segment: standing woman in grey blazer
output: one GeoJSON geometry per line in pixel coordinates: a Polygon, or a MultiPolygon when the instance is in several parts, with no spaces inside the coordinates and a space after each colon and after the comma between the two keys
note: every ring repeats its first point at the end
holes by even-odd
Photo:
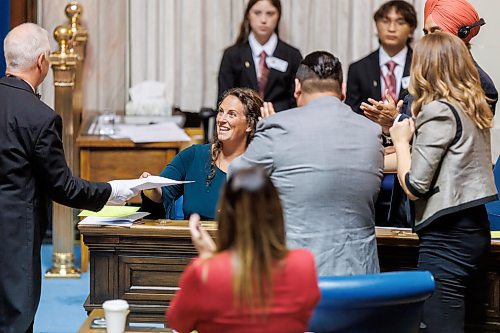
{"type": "MultiPolygon", "coordinates": [[[[414,49],[409,90],[415,99],[411,108],[414,120],[407,119],[392,127],[390,131],[397,154],[397,171],[399,180],[408,197],[414,201],[415,215],[415,230],[419,236],[419,269],[431,270],[436,282],[436,291],[424,306],[424,323],[427,327],[426,332],[464,332],[465,299],[473,286],[476,292],[482,288],[476,284],[484,277],[484,265],[489,251],[490,241],[489,223],[484,204],[497,199],[491,165],[490,131],[493,115],[480,84],[480,78],[471,56],[464,43],[457,37],[445,32],[437,32],[423,36],[414,49]]],[[[467,299],[468,307],[472,304],[467,299]]]]}

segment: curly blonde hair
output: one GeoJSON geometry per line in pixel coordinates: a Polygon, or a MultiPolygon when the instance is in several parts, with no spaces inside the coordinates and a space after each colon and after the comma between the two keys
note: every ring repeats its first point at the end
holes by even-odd
{"type": "Polygon", "coordinates": [[[471,55],[465,44],[457,37],[445,32],[436,32],[425,36],[416,44],[413,54],[409,92],[414,98],[411,108],[412,114],[416,117],[423,105],[435,100],[443,99],[461,106],[462,111],[481,129],[491,128],[492,124],[493,114],[487,103],[487,99],[481,86],[479,74],[471,55]]]}

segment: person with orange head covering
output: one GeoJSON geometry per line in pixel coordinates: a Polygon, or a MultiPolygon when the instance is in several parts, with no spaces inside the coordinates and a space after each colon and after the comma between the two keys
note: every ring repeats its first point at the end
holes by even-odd
{"type": "MultiPolygon", "coordinates": [[[[470,40],[479,33],[480,27],[486,23],[479,15],[470,2],[466,0],[427,0],[424,9],[424,34],[432,33],[436,31],[442,31],[450,33],[459,37],[467,46],[470,50],[470,40]]],[[[498,92],[490,76],[474,61],[474,63],[479,73],[481,85],[488,99],[488,103],[494,114],[498,96],[498,92]]],[[[408,104],[408,108],[403,108],[406,114],[410,115],[409,110],[410,108],[408,104]]]]}
{"type": "Polygon", "coordinates": [[[429,0],[425,2],[424,15],[424,20],[425,24],[424,31],[426,33],[439,30],[454,34],[458,36],[467,44],[469,44],[470,40],[478,34],[480,29],[480,26],[485,24],[484,20],[480,19],[479,15],[472,5],[466,0],[429,0]],[[461,34],[459,31],[462,29],[461,34]]]}

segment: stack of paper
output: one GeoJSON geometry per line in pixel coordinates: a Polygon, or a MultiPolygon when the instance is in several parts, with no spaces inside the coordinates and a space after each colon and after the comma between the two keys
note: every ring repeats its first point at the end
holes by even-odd
{"type": "Polygon", "coordinates": [[[122,206],[105,206],[99,212],[95,212],[84,210],[78,215],[86,217],[78,224],[83,225],[108,225],[123,226],[128,227],[132,225],[134,221],[138,220],[150,214],[146,212],[137,212],[139,209],[139,207],[122,206]]]}
{"type": "Polygon", "coordinates": [[[121,124],[116,126],[118,133],[110,136],[115,139],[128,137],[135,143],[160,142],[186,142],[191,140],[184,130],[179,127],[175,122],[162,122],[143,125],[135,125],[121,124]]]}

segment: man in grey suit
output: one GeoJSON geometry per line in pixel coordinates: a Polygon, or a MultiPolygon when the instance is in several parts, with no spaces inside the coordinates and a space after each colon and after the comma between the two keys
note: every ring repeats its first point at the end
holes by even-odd
{"type": "Polygon", "coordinates": [[[298,107],[271,116],[260,121],[254,138],[244,155],[232,163],[230,169],[234,170],[249,166],[261,166],[269,173],[280,194],[284,210],[288,246],[292,248],[303,247],[309,249],[315,254],[319,275],[349,275],[375,273],[379,272],[374,223],[374,205],[380,188],[383,169],[383,152],[380,127],[364,117],[352,112],[351,108],[342,102],[342,68],[339,59],[327,52],[313,52],[302,61],[296,74],[294,94],[298,107]]]}

